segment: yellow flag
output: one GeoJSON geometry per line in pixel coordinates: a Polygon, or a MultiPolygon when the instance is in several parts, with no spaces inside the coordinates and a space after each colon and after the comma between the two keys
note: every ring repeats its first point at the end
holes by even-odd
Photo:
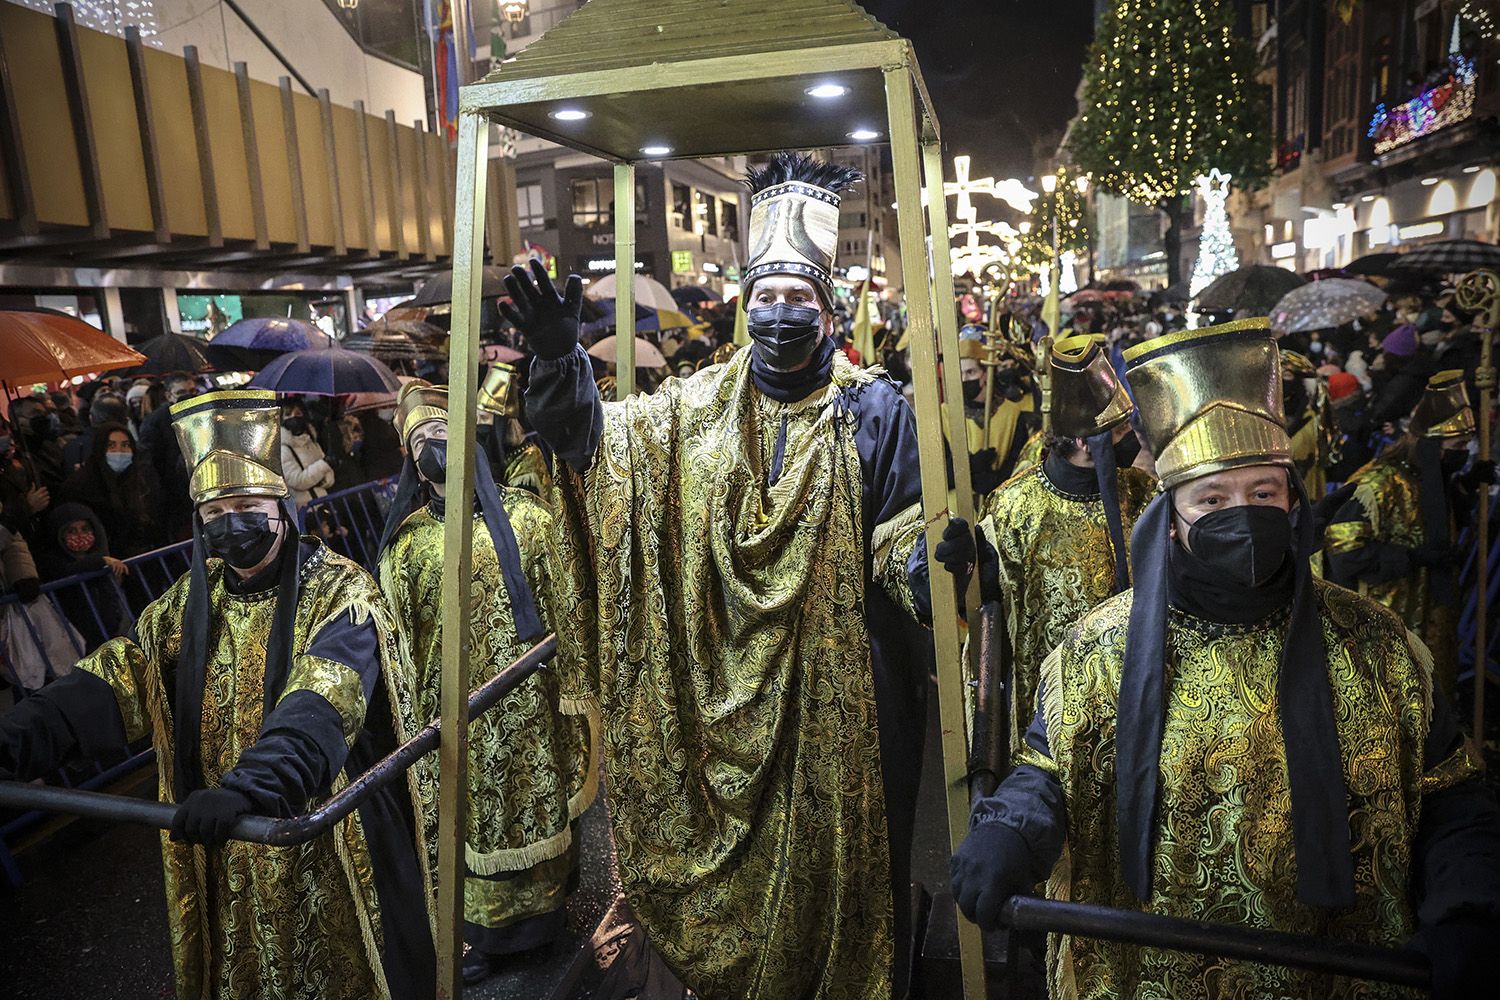
{"type": "Polygon", "coordinates": [[[747,316],[747,310],[743,302],[736,302],[734,307],[736,315],[733,336],[733,344],[740,347],[750,346],[750,338],[748,333],[747,316]]]}
{"type": "Polygon", "coordinates": [[[855,315],[853,327],[853,343],[856,350],[860,355],[864,365],[868,367],[878,363],[869,306],[869,294],[867,286],[862,284],[859,288],[859,300],[855,315]]]}

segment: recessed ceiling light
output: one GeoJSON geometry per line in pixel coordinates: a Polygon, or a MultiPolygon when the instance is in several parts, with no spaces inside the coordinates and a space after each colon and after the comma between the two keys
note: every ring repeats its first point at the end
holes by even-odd
{"type": "Polygon", "coordinates": [[[1431,186],[1437,184],[1439,179],[1436,177],[1428,177],[1421,180],[1421,184],[1424,186],[1431,186]]]}
{"type": "Polygon", "coordinates": [[[1463,173],[1468,174],[1476,173],[1482,169],[1481,165],[1471,165],[1463,168],[1463,173]]]}
{"type": "Polygon", "coordinates": [[[1336,211],[1342,210],[1348,206],[1345,202],[1336,202],[1332,204],[1332,208],[1336,211]]]}
{"type": "Polygon", "coordinates": [[[644,155],[650,157],[660,157],[672,154],[672,147],[664,145],[648,145],[640,148],[640,152],[644,155]]]}
{"type": "Polygon", "coordinates": [[[1366,203],[1372,202],[1375,200],[1376,196],[1372,194],[1368,194],[1361,197],[1361,202],[1366,203]]]}
{"type": "Polygon", "coordinates": [[[866,128],[858,128],[846,134],[848,138],[858,141],[867,141],[879,138],[881,133],[875,130],[866,128]]]}
{"type": "Polygon", "coordinates": [[[821,99],[832,99],[841,97],[847,94],[850,89],[846,86],[834,83],[824,83],[807,89],[805,93],[809,96],[821,99]]]}
{"type": "Polygon", "coordinates": [[[558,121],[569,122],[578,121],[586,119],[591,116],[589,112],[574,108],[564,108],[550,113],[549,117],[558,121]]]}

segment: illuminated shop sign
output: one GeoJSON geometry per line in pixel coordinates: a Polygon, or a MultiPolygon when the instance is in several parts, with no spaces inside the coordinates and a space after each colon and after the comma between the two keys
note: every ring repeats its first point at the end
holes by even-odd
{"type": "Polygon", "coordinates": [[[1467,119],[1473,114],[1477,76],[1475,59],[1453,54],[1450,58],[1451,72],[1445,82],[1424,91],[1414,98],[1388,110],[1384,104],[1378,104],[1366,135],[1375,140],[1374,153],[1380,155],[1467,119]]]}

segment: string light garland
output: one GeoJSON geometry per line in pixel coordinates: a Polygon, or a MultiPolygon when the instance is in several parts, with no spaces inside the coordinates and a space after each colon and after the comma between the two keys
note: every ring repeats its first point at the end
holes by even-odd
{"type": "Polygon", "coordinates": [[[1080,259],[1087,255],[1091,241],[1086,197],[1079,187],[1080,174],[1063,165],[1058,169],[1053,190],[1041,194],[1034,203],[1029,218],[1030,226],[1023,229],[1016,255],[1017,262],[1032,272],[1038,273],[1051,266],[1053,258],[1053,217],[1057,217],[1058,254],[1069,253],[1080,259]]]}
{"type": "Polygon", "coordinates": [[[1461,54],[1460,27],[1466,17],[1473,20],[1484,38],[1493,37],[1494,23],[1486,11],[1482,22],[1467,6],[1454,20],[1448,55],[1448,76],[1442,83],[1426,89],[1415,97],[1390,109],[1382,103],[1377,105],[1366,135],[1374,141],[1374,152],[1379,155],[1467,119],[1473,114],[1477,89],[1477,68],[1475,59],[1461,54]]]}

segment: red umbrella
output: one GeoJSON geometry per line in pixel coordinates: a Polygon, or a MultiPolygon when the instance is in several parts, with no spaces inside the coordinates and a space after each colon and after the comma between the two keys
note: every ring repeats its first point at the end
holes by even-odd
{"type": "Polygon", "coordinates": [[[100,330],[68,314],[39,308],[21,309],[0,308],[0,374],[0,381],[15,384],[62,381],[75,376],[140,365],[146,361],[146,357],[100,330]]]}

